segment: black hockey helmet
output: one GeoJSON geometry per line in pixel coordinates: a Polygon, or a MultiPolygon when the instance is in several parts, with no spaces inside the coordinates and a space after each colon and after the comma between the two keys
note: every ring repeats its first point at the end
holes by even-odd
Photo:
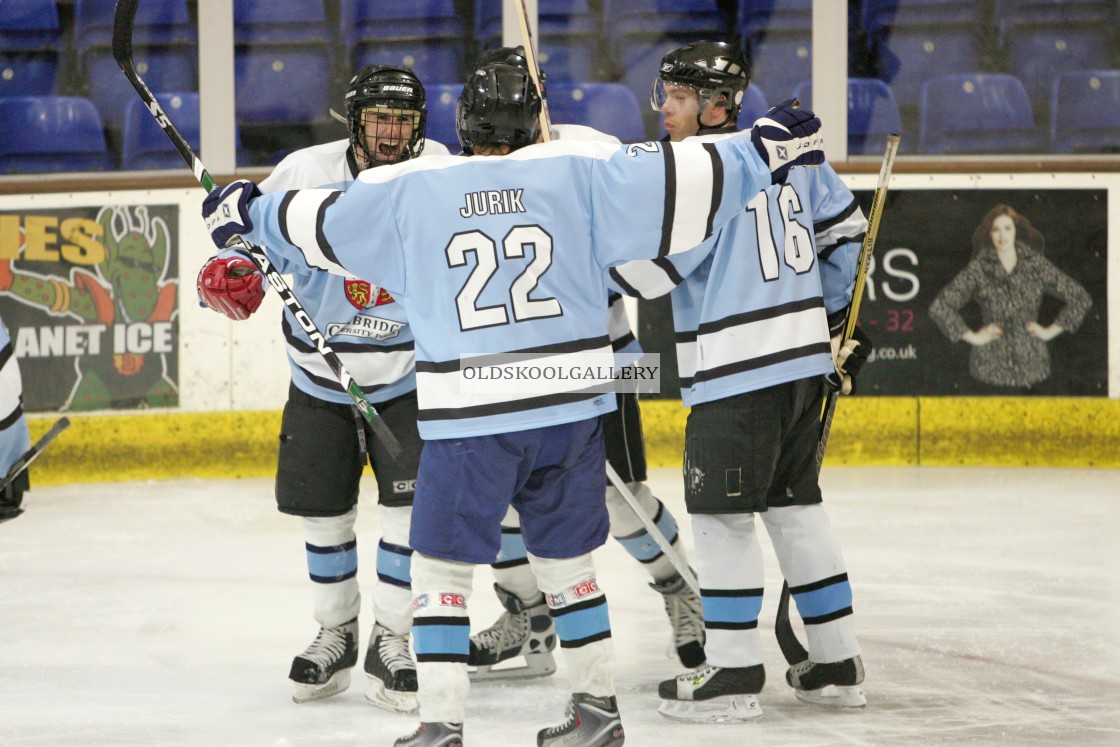
{"type": "Polygon", "coordinates": [[[395,162],[406,161],[421,154],[426,123],[426,95],[424,86],[410,68],[380,65],[366,65],[351,79],[345,96],[346,116],[351,144],[356,157],[373,167],[379,163],[367,153],[364,133],[367,113],[410,117],[412,122],[412,131],[408,141],[395,162]]]}
{"type": "Polygon", "coordinates": [[[658,77],[654,82],[650,103],[653,109],[659,111],[665,100],[665,84],[673,84],[686,86],[697,90],[701,112],[713,98],[720,102],[719,95],[723,94],[727,97],[719,105],[728,110],[728,120],[736,120],[741,106],[744,93],[750,83],[750,66],[748,58],[738,46],[723,41],[701,41],[672,50],[662,58],[658,77]]]}
{"type": "MultiPolygon", "coordinates": [[[[502,63],[528,70],[528,63],[524,48],[521,44],[515,47],[501,47],[491,48],[483,51],[475,63],[474,69],[478,69],[493,63],[502,63]]],[[[546,75],[543,70],[538,70],[542,98],[547,99],[547,90],[546,75]]]]}
{"type": "Polygon", "coordinates": [[[461,146],[466,154],[473,154],[476,144],[507,144],[514,150],[536,142],[540,133],[539,116],[542,100],[526,68],[504,62],[490,62],[476,68],[467,80],[456,106],[456,126],[461,146]]]}

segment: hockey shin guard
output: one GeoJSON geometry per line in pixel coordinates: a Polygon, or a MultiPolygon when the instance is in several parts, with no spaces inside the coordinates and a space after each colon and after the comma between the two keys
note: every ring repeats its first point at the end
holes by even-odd
{"type": "Polygon", "coordinates": [[[465,704],[469,688],[467,668],[470,628],[467,605],[471,593],[474,565],[433,558],[417,552],[413,554],[412,573],[414,594],[412,640],[417,666],[419,715],[422,722],[463,723],[465,715],[465,704]]]}
{"type": "Polygon", "coordinates": [[[692,514],[692,523],[706,634],[705,652],[709,663],[719,667],[738,668],[757,665],[763,662],[758,623],[762,603],[764,580],[763,556],[755,526],[755,515],[751,513],[737,514],[692,514]]]}
{"type": "Polygon", "coordinates": [[[412,610],[411,570],[412,551],[408,546],[408,536],[411,513],[411,506],[392,507],[378,506],[382,533],[377,552],[377,582],[373,588],[372,599],[375,620],[397,635],[408,635],[411,626],[412,610]]]}
{"type": "Polygon", "coordinates": [[[357,551],[355,535],[353,530],[357,512],[355,508],[340,516],[328,517],[302,517],[304,531],[307,566],[312,585],[312,591],[315,619],[323,627],[336,627],[357,617],[361,607],[357,576],[357,551]]]}

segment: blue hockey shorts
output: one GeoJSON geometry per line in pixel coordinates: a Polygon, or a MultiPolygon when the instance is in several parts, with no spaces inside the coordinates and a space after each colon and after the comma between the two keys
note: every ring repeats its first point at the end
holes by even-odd
{"type": "Polygon", "coordinates": [[[529,552],[541,557],[559,559],[583,555],[605,544],[610,523],[605,505],[605,457],[600,417],[582,421],[504,434],[426,441],[422,454],[412,514],[410,545],[414,550],[433,557],[479,564],[494,563],[501,545],[501,521],[511,503],[520,514],[523,537],[529,552]]]}

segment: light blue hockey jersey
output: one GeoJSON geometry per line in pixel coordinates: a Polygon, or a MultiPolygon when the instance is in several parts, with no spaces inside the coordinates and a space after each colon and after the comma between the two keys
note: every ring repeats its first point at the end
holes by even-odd
{"type": "Polygon", "coordinates": [[[712,143],[648,143],[619,146],[594,142],[560,141],[530,146],[504,157],[431,157],[363,172],[347,191],[315,190],[267,194],[250,204],[254,229],[245,238],[268,247],[279,257],[371,280],[403,303],[416,340],[420,433],[426,439],[464,437],[529,429],[595,417],[615,408],[614,399],[573,380],[559,381],[545,395],[512,385],[501,392],[471,392],[461,372],[460,357],[513,353],[561,368],[600,364],[604,355],[613,358],[608,332],[606,268],[627,260],[668,256],[693,248],[742,209],[772,177],[746,135],[712,143]]]}
{"type": "MultiPolygon", "coordinates": [[[[414,340],[402,306],[388,293],[364,280],[336,275],[306,266],[302,261],[290,262],[269,252],[270,260],[282,274],[289,275],[291,289],[370,401],[379,403],[415,390],[414,340]]],[[[308,188],[346,189],[354,180],[357,169],[349,149],[349,140],[343,139],[295,151],[281,161],[260,187],[266,193],[308,188]]],[[[350,405],[352,401],[289,308],[286,304],[283,309],[282,328],[293,382],[298,389],[321,400],[350,405]]],[[[448,154],[446,147],[435,141],[426,141],[420,157],[448,154]]]]}
{"type": "Polygon", "coordinates": [[[651,298],[671,291],[682,401],[689,406],[833,371],[826,314],[843,309],[850,302],[861,243],[868,225],[851,192],[827,164],[817,169],[793,168],[784,184],[770,186],[748,203],[745,210],[697,249],[669,258],[629,263],[610,269],[612,279],[630,294],[651,298]]]}
{"type": "Polygon", "coordinates": [[[4,323],[0,319],[0,478],[7,474],[8,470],[30,446],[29,427],[24,413],[22,399],[22,382],[18,363],[10,334],[4,323]]]}

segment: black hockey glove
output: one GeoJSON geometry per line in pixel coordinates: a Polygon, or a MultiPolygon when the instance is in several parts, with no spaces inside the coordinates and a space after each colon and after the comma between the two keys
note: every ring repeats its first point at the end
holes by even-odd
{"type": "Polygon", "coordinates": [[[21,507],[24,491],[29,488],[29,480],[26,470],[8,485],[0,495],[0,523],[18,517],[23,511],[21,507]]]}
{"type": "Polygon", "coordinates": [[[846,396],[855,392],[855,377],[874,349],[874,344],[858,324],[853,331],[852,337],[840,345],[846,324],[848,308],[828,316],[832,352],[834,363],[839,376],[833,374],[827,377],[829,385],[846,396]]]}

